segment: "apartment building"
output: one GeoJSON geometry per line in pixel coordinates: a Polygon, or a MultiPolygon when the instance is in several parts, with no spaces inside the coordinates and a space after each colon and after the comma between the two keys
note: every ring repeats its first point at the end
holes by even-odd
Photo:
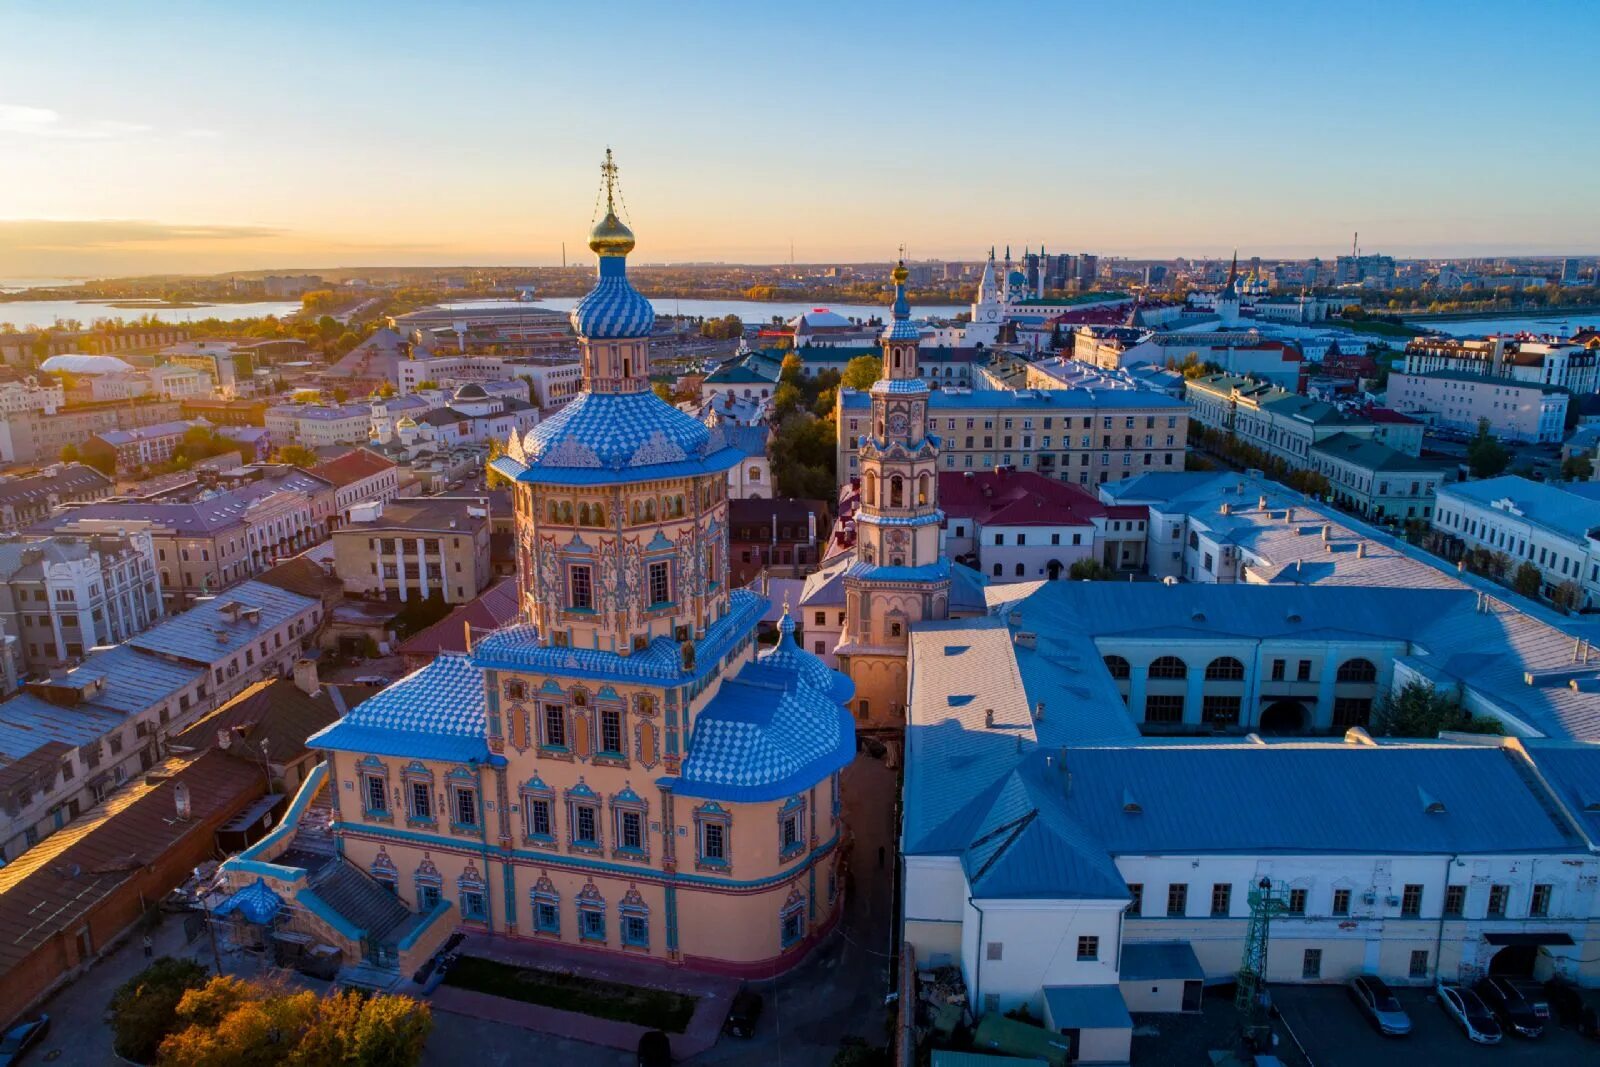
{"type": "Polygon", "coordinates": [[[357,448],[311,467],[307,472],[333,485],[336,524],[348,523],[352,507],[367,501],[388,502],[399,494],[399,475],[397,465],[367,448],[357,448]]]}
{"type": "Polygon", "coordinates": [[[1236,438],[1282,460],[1296,470],[1308,466],[1311,449],[1326,438],[1339,434],[1372,437],[1375,431],[1370,421],[1346,416],[1329,403],[1309,398],[1254,379],[1218,374],[1187,381],[1187,397],[1195,419],[1210,428],[1231,432],[1236,438]]]}
{"type": "Polygon", "coordinates": [[[112,480],[97,470],[84,464],[53,464],[39,473],[23,477],[0,478],[0,531],[13,531],[45,519],[57,508],[67,504],[93,501],[112,495],[115,486],[112,480]]]}
{"type": "Polygon", "coordinates": [[[371,437],[371,410],[368,405],[356,404],[334,406],[308,405],[280,405],[268,409],[265,414],[265,425],[274,442],[281,444],[295,443],[312,449],[345,444],[365,444],[371,437]]]}
{"type": "Polygon", "coordinates": [[[475,598],[491,582],[490,527],[487,498],[430,497],[357,503],[348,522],[333,534],[335,570],[349,594],[402,601],[439,595],[449,604],[464,604],[475,598]]]}
{"type": "Polygon", "coordinates": [[[1528,562],[1539,569],[1542,595],[1550,597],[1565,586],[1576,590],[1578,608],[1600,606],[1600,482],[1543,484],[1511,474],[1495,478],[1457,483],[1441,489],[1433,527],[1458,540],[1462,552],[1480,547],[1508,558],[1506,578],[1511,579],[1520,565],[1528,562]]]}
{"type": "Polygon", "coordinates": [[[34,526],[30,532],[44,534],[146,530],[152,538],[161,588],[170,605],[222,590],[326,539],[335,510],[335,488],[326,481],[294,468],[270,466],[258,469],[268,473],[232,488],[219,490],[198,486],[174,493],[176,498],[150,501],[99,502],[64,511],[34,526]]]}
{"type": "Polygon", "coordinates": [[[1372,520],[1432,520],[1437,488],[1451,480],[1459,466],[1454,461],[1408,455],[1366,437],[1341,432],[1325,438],[1311,450],[1307,466],[1328,479],[1331,498],[1339,506],[1372,520]]]}
{"type": "Polygon", "coordinates": [[[25,411],[37,411],[47,415],[52,415],[65,404],[64,390],[59,381],[46,375],[43,381],[33,375],[20,380],[0,384],[0,415],[8,416],[25,411]]]}
{"type": "Polygon", "coordinates": [[[1559,387],[1580,395],[1600,392],[1600,352],[1578,343],[1502,336],[1477,339],[1419,337],[1408,343],[1403,367],[1398,368],[1409,374],[1425,374],[1440,371],[1452,371],[1559,387]]]}
{"type": "Polygon", "coordinates": [[[1560,442],[1564,436],[1569,394],[1560,386],[1456,370],[1411,373],[1392,371],[1388,388],[1388,403],[1396,410],[1424,417],[1434,425],[1471,433],[1486,421],[1493,436],[1509,440],[1532,442],[1560,442]]]}
{"type": "Polygon", "coordinates": [[[163,606],[152,538],[146,531],[131,531],[125,535],[107,533],[0,540],[0,626],[17,640],[22,667],[35,671],[82,658],[92,648],[122,643],[161,619],[163,606]]]}
{"type": "MultiPolygon", "coordinates": [[[[1003,465],[1082,485],[1104,484],[1156,469],[1183,469],[1189,404],[1152,391],[1122,388],[988,390],[949,388],[932,391],[928,401],[928,431],[939,436],[940,471],[987,471],[1003,465]]],[[[837,471],[841,483],[859,475],[857,439],[867,433],[872,409],[868,393],[841,389],[837,425],[837,471]]]]}
{"type": "Polygon", "coordinates": [[[168,462],[189,431],[204,424],[188,421],[175,421],[124,430],[106,430],[91,436],[80,448],[86,459],[111,461],[119,473],[168,462]]]}
{"type": "Polygon", "coordinates": [[[89,403],[60,408],[53,414],[30,410],[14,413],[0,420],[0,463],[51,463],[59,459],[64,445],[80,446],[93,435],[105,431],[143,427],[176,420],[180,414],[179,403],[166,400],[142,399],[123,403],[89,403]]]}

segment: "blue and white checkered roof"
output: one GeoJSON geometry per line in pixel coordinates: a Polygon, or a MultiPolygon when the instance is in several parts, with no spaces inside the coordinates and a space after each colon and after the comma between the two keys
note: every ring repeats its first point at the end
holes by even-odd
{"type": "Polygon", "coordinates": [[[468,656],[447,653],[352,709],[346,716],[306,739],[307,748],[396,757],[462,762],[487,759],[484,681],[481,673],[468,656]]]}
{"type": "Polygon", "coordinates": [[[529,431],[524,440],[527,470],[518,477],[523,482],[565,484],[612,484],[723,472],[740,462],[744,453],[728,444],[720,427],[710,427],[651,393],[583,393],[529,431]]]}
{"type": "Polygon", "coordinates": [[[854,697],[855,684],[845,675],[830,668],[818,657],[800,647],[794,637],[796,625],[787,609],[779,621],[780,638],[775,646],[758,654],[757,663],[769,671],[790,671],[802,684],[827,695],[837,703],[844,704],[854,697]]]}
{"type": "Polygon", "coordinates": [[[572,310],[570,320],[573,328],[580,337],[595,339],[612,339],[647,337],[653,328],[656,313],[649,301],[636,291],[626,277],[626,259],[621,256],[601,256],[600,261],[600,276],[595,286],[572,310]]]}
{"type": "Polygon", "coordinates": [[[930,392],[927,382],[920,378],[896,379],[880,379],[872,384],[870,391],[874,394],[925,394],[930,392]]]}
{"type": "Polygon", "coordinates": [[[747,664],[736,677],[725,680],[709,704],[695,717],[685,762],[671,788],[680,795],[744,803],[780,800],[807,789],[848,764],[855,756],[855,728],[849,712],[828,693],[813,688],[794,671],[755,663],[747,664]]]}

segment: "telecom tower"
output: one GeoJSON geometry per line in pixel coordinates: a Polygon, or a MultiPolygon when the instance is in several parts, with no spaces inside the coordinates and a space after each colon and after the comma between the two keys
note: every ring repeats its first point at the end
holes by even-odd
{"type": "Polygon", "coordinates": [[[1242,1031],[1247,1039],[1255,1039],[1267,1025],[1267,999],[1265,991],[1270,923],[1273,917],[1284,912],[1286,894],[1275,889],[1270,879],[1264,877],[1249,892],[1250,919],[1247,930],[1243,958],[1237,977],[1236,1006],[1242,1031]]]}

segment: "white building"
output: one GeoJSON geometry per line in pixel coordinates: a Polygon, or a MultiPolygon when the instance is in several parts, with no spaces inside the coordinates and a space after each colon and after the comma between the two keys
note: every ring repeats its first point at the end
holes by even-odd
{"type": "Polygon", "coordinates": [[[1600,392],[1600,350],[1589,349],[1580,344],[1551,339],[1539,340],[1522,337],[1492,336],[1480,339],[1464,339],[1437,337],[1418,337],[1407,345],[1403,371],[1410,374],[1454,371],[1561,387],[1579,395],[1600,392]]]}
{"type": "Polygon", "coordinates": [[[46,377],[42,382],[38,377],[30,376],[20,381],[0,384],[0,414],[9,415],[27,411],[36,411],[52,416],[65,402],[64,391],[60,381],[46,377]]]}
{"type": "Polygon", "coordinates": [[[1391,372],[1387,396],[1389,405],[1398,411],[1421,416],[1438,426],[1474,433],[1485,419],[1493,435],[1502,439],[1536,442],[1560,442],[1564,436],[1569,394],[1558,386],[1454,370],[1441,370],[1423,373],[1391,372]]]}
{"type": "Polygon", "coordinates": [[[280,445],[292,443],[311,448],[348,444],[362,444],[370,439],[372,416],[370,406],[358,404],[335,406],[307,405],[280,405],[268,409],[265,415],[265,425],[274,443],[280,445]]]}
{"type": "Polygon", "coordinates": [[[1600,484],[1591,482],[1554,485],[1509,475],[1453,484],[1441,489],[1433,527],[1458,539],[1465,550],[1481,547],[1508,558],[1506,580],[1511,580],[1520,564],[1530,563],[1540,571],[1542,595],[1551,596],[1564,586],[1577,587],[1579,608],[1600,605],[1600,484]]]}

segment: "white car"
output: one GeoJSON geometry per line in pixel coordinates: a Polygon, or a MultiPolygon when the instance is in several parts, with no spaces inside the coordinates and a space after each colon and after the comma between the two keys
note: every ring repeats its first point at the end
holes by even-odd
{"type": "Polygon", "coordinates": [[[1456,985],[1441,982],[1435,987],[1441,1006],[1457,1023],[1469,1039],[1475,1043],[1488,1045],[1499,1044],[1503,1036],[1501,1028],[1486,1005],[1472,990],[1456,985]]]}

